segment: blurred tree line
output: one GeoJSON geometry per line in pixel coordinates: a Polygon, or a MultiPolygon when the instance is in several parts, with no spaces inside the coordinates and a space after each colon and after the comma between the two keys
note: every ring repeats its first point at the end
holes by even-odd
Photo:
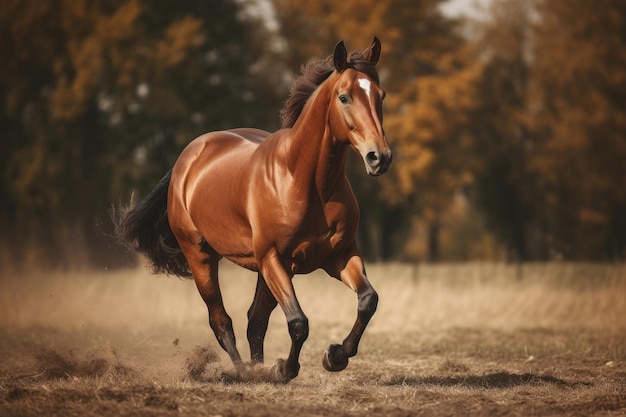
{"type": "Polygon", "coordinates": [[[275,131],[279,126],[278,111],[301,64],[328,55],[337,41],[344,38],[349,48],[366,47],[374,34],[384,42],[380,73],[386,91],[385,128],[395,153],[391,172],[377,180],[366,177],[355,159],[350,160],[352,184],[360,198],[362,213],[360,239],[366,256],[372,260],[466,260],[471,259],[544,260],[548,259],[623,260],[626,249],[626,2],[607,0],[601,6],[590,0],[494,0],[482,19],[452,18],[441,13],[442,0],[309,0],[202,0],[179,2],[164,0],[52,0],[45,2],[6,0],[0,8],[0,131],[4,151],[0,153],[0,262],[4,265],[117,265],[129,257],[112,239],[108,211],[112,204],[135,193],[142,197],[172,165],[187,142],[206,131],[249,125],[275,131]]]}

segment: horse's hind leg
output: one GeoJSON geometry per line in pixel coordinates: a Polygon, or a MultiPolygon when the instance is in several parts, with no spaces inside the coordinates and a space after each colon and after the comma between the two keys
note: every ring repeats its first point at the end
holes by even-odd
{"type": "Polygon", "coordinates": [[[236,347],[236,341],[231,319],[225,310],[219,285],[218,278],[218,267],[219,255],[200,238],[198,238],[199,243],[192,243],[187,240],[179,239],[180,245],[188,261],[196,286],[208,309],[209,317],[209,323],[221,347],[227,352],[239,372],[242,367],[242,362],[241,357],[236,347]]]}
{"type": "Polygon", "coordinates": [[[255,295],[251,306],[248,312],[248,320],[247,336],[250,347],[251,359],[252,363],[263,363],[264,359],[264,353],[263,346],[269,320],[271,313],[277,305],[277,301],[271,293],[262,275],[259,272],[255,295]]]}
{"type": "Polygon", "coordinates": [[[376,310],[378,301],[378,295],[367,279],[362,259],[356,245],[343,262],[340,262],[336,270],[331,269],[327,272],[339,279],[346,285],[356,292],[358,297],[358,311],[356,321],[350,333],[346,338],[341,345],[334,344],[329,346],[324,355],[322,363],[325,369],[329,371],[336,372],[341,371],[347,367],[349,358],[357,354],[358,346],[365,329],[376,310]]]}

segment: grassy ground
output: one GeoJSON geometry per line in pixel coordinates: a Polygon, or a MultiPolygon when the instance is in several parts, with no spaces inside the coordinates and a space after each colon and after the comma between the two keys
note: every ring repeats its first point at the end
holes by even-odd
{"type": "MultiPolygon", "coordinates": [[[[206,310],[192,282],[149,275],[142,269],[128,271],[39,274],[0,277],[0,416],[126,416],[220,416],[361,416],[626,416],[626,269],[622,266],[553,263],[522,266],[471,264],[426,266],[372,265],[367,270],[380,295],[379,309],[363,339],[359,353],[343,373],[331,374],[322,369],[320,356],[329,343],[341,342],[352,326],[356,311],[356,298],[347,288],[321,274],[295,277],[296,290],[312,327],[303,351],[300,376],[286,386],[264,382],[265,367],[242,379],[235,376],[225,354],[219,349],[206,322],[206,310]]],[[[223,263],[222,283],[226,305],[234,321],[242,355],[249,355],[245,340],[246,312],[254,291],[255,275],[223,263]]],[[[268,365],[288,352],[289,340],[283,314],[278,310],[272,316],[266,346],[268,365]]]]}

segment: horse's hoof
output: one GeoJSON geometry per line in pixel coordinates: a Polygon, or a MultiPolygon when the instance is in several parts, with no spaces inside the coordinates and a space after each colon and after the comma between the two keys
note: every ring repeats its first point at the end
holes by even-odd
{"type": "Polygon", "coordinates": [[[340,353],[341,345],[333,344],[325,351],[322,361],[323,366],[327,371],[334,372],[338,372],[343,370],[347,367],[348,363],[348,357],[343,354],[341,351],[340,353]]]}
{"type": "Polygon", "coordinates": [[[272,382],[285,383],[289,382],[291,378],[286,375],[286,364],[285,360],[281,359],[277,359],[275,363],[272,367],[269,372],[269,377],[272,382]]]}

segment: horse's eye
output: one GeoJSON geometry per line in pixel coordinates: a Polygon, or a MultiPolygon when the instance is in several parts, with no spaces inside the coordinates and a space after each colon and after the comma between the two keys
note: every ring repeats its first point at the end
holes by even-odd
{"type": "Polygon", "coordinates": [[[340,94],[339,99],[342,104],[347,104],[349,102],[349,98],[345,95],[341,95],[340,94]]]}

